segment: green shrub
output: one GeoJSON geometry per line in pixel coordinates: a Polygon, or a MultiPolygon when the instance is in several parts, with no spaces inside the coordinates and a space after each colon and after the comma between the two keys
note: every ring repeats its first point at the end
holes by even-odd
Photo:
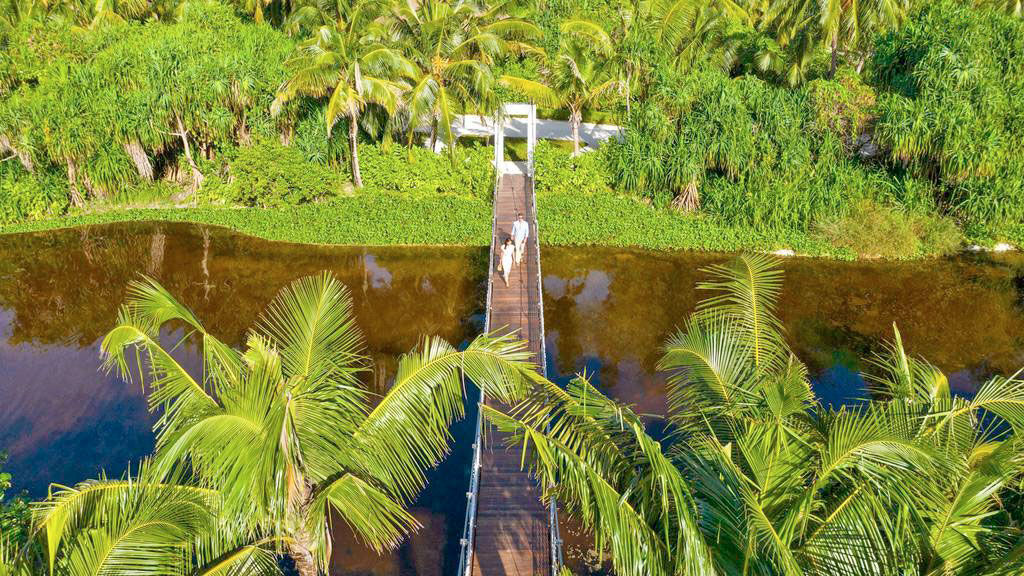
{"type": "Polygon", "coordinates": [[[914,221],[915,231],[920,241],[920,251],[924,254],[931,256],[949,255],[962,249],[965,239],[963,233],[952,218],[933,213],[929,214],[914,215],[914,221]]]}
{"type": "Polygon", "coordinates": [[[118,206],[138,206],[164,204],[173,201],[176,196],[182,195],[182,189],[174,183],[161,180],[155,181],[141,181],[120,191],[109,198],[107,204],[118,206]]]}
{"type": "Polygon", "coordinates": [[[348,156],[347,127],[347,120],[341,119],[334,128],[329,138],[327,131],[323,107],[315,106],[311,103],[303,102],[306,106],[301,110],[299,119],[295,127],[295,135],[293,145],[300,149],[307,160],[348,170],[347,161],[348,156]]]}
{"type": "Polygon", "coordinates": [[[0,224],[7,224],[24,220],[33,220],[62,215],[67,211],[69,203],[68,181],[60,174],[53,172],[39,172],[29,174],[18,165],[12,162],[0,163],[0,224]]]}
{"type": "Polygon", "coordinates": [[[419,147],[408,148],[396,145],[362,145],[359,149],[364,187],[369,191],[405,193],[421,195],[449,194],[454,195],[468,195],[490,200],[493,188],[492,148],[481,146],[460,147],[456,149],[453,161],[448,154],[436,154],[427,149],[419,147]]]}
{"type": "Polygon", "coordinates": [[[849,68],[841,68],[834,80],[816,79],[807,85],[808,103],[811,114],[811,125],[818,134],[830,134],[842,139],[848,148],[852,149],[873,118],[876,97],[873,89],[864,83],[856,72],[849,68]]]}
{"type": "Polygon", "coordinates": [[[344,180],[335,170],[317,163],[307,161],[300,150],[294,147],[287,147],[273,141],[262,141],[252,146],[239,148],[236,157],[230,164],[230,180],[220,188],[213,182],[209,183],[214,189],[209,194],[244,206],[272,207],[310,203],[339,194],[344,180]]]}
{"type": "Polygon", "coordinates": [[[535,148],[535,188],[538,195],[571,193],[582,194],[607,193],[611,191],[611,181],[612,175],[609,169],[604,145],[593,152],[586,152],[574,158],[568,150],[549,141],[540,141],[535,148]]]}
{"type": "Polygon", "coordinates": [[[923,8],[898,31],[878,40],[873,69],[879,95],[875,135],[896,164],[907,166],[916,176],[935,182],[938,202],[965,224],[969,234],[983,234],[986,227],[1002,228],[1024,221],[1024,157],[1020,149],[1024,134],[1024,20],[993,11],[973,9],[967,2],[939,0],[922,4],[923,8]]]}
{"type": "Polygon", "coordinates": [[[903,212],[868,200],[862,200],[856,204],[848,214],[819,224],[818,231],[830,244],[850,251],[862,257],[873,258],[906,259],[924,255],[946,255],[956,250],[962,245],[962,235],[952,220],[933,214],[916,214],[903,212]]]}

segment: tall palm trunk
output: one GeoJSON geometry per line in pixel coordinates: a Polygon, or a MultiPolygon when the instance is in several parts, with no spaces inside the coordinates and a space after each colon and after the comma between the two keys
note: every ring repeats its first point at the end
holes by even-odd
{"type": "Polygon", "coordinates": [[[354,110],[349,114],[349,131],[350,159],[353,184],[356,188],[361,188],[362,184],[358,154],[358,112],[354,110]]]}
{"type": "Polygon", "coordinates": [[[827,78],[829,80],[833,79],[837,71],[838,65],[838,35],[833,37],[831,44],[831,63],[827,78]]]}
{"type": "Polygon", "coordinates": [[[579,134],[581,121],[581,111],[577,109],[571,109],[569,122],[570,121],[573,143],[573,156],[578,156],[580,153],[579,134]]]}
{"type": "Polygon", "coordinates": [[[631,116],[631,106],[632,94],[631,89],[632,73],[632,69],[627,70],[625,85],[626,106],[627,110],[627,121],[631,116]]]}
{"type": "Polygon", "coordinates": [[[288,544],[288,553],[294,562],[297,573],[301,576],[318,576],[318,568],[311,549],[310,543],[303,538],[302,535],[297,535],[295,539],[288,544]]]}

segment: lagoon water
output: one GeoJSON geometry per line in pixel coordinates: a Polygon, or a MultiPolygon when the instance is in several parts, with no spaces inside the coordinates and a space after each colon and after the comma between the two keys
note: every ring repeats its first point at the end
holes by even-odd
{"type": "MultiPolygon", "coordinates": [[[[145,273],[158,279],[222,339],[235,345],[280,288],[298,277],[329,269],[349,286],[366,343],[377,367],[367,384],[380,388],[388,386],[398,355],[414,347],[422,334],[436,334],[464,344],[482,329],[487,254],[485,249],[443,248],[315,247],[266,242],[216,228],[179,224],[136,223],[0,237],[0,450],[10,453],[4,469],[14,474],[15,489],[42,498],[51,482],[71,484],[104,471],[115,476],[152,449],[154,416],[148,413],[140,382],[129,383],[100,371],[99,341],[114,323],[128,281],[145,273]]],[[[929,359],[948,374],[955,392],[969,396],[992,374],[1009,374],[1024,366],[1024,255],[971,255],[914,263],[846,262],[794,259],[784,261],[786,276],[779,309],[792,349],[809,367],[819,398],[831,405],[853,403],[866,394],[860,373],[897,323],[909,352],[929,359]]],[[[693,309],[700,296],[694,284],[705,277],[699,269],[729,257],[724,255],[546,247],[542,258],[549,374],[561,381],[585,370],[603,390],[644,412],[659,413],[664,407],[663,379],[654,368],[663,342],[693,309]]],[[[440,575],[455,571],[473,430],[471,417],[453,426],[456,443],[450,458],[435,472],[413,511],[425,528],[393,554],[377,556],[337,530],[332,574],[440,575]]],[[[194,351],[186,347],[178,353],[189,366],[197,366],[194,351]]]]}

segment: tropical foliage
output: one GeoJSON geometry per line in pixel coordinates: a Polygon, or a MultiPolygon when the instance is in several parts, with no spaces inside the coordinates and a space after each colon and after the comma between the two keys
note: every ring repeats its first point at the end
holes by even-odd
{"type": "Polygon", "coordinates": [[[493,64],[500,58],[514,54],[522,54],[532,49],[527,40],[537,32],[533,25],[510,16],[503,1],[491,5],[469,1],[425,0],[421,2],[395,3],[392,8],[394,33],[401,39],[403,49],[414,66],[415,71],[408,97],[407,133],[410,144],[416,131],[425,126],[430,129],[432,149],[438,137],[454,153],[455,138],[452,129],[456,114],[477,112],[486,114],[494,111],[499,102],[495,101],[493,64]]]}
{"type": "MultiPolygon", "coordinates": [[[[659,209],[709,216],[728,228],[749,227],[751,234],[832,236],[820,232],[852,218],[859,207],[902,215],[905,233],[922,221],[959,226],[969,241],[989,244],[1021,237],[1024,169],[1013,144],[1021,138],[1021,47],[1024,28],[1019,2],[959,0],[928,2],[905,0],[824,1],[594,0],[263,1],[55,2],[7,0],[0,32],[0,223],[52,217],[102,204],[195,204],[211,199],[249,206],[310,204],[344,193],[404,188],[397,175],[364,170],[360,157],[402,142],[413,165],[416,145],[447,150],[452,167],[466,162],[452,126],[458,114],[493,114],[503,100],[533,99],[546,115],[569,120],[576,155],[584,119],[623,124],[625,134],[599,169],[613,191],[651,202],[659,209]],[[251,173],[251,159],[268,151],[272,140],[302,153],[280,152],[281,162],[308,174],[306,180],[273,176],[232,185],[251,173]],[[251,189],[296,186],[295,193],[251,189]]],[[[862,255],[886,253],[871,246],[862,255]]]]}
{"type": "Polygon", "coordinates": [[[875,134],[894,162],[938,183],[937,200],[970,226],[1009,224],[1024,221],[1024,166],[1016,143],[1024,137],[1024,104],[1018,96],[1024,91],[1024,22],[995,13],[975,11],[950,1],[931,3],[906,26],[881,41],[874,57],[874,72],[882,92],[878,104],[875,134]]]}
{"type": "Polygon", "coordinates": [[[585,109],[599,108],[600,104],[620,92],[625,83],[612,67],[610,60],[613,50],[611,37],[599,24],[585,20],[569,20],[560,26],[561,41],[557,51],[542,64],[543,81],[538,82],[511,76],[502,76],[502,81],[508,86],[530,96],[537,102],[550,107],[567,109],[571,128],[574,156],[580,153],[580,127],[585,109]]]}
{"type": "Polygon", "coordinates": [[[783,278],[776,263],[764,256],[744,256],[706,270],[711,279],[697,286],[710,295],[667,343],[659,366],[667,376],[668,413],[663,417],[664,437],[652,436],[650,423],[592,386],[584,373],[563,389],[541,381],[521,404],[505,413],[484,407],[488,420],[514,436],[509,443],[525,451],[528,464],[565,510],[594,534],[596,549],[607,552],[617,575],[718,574],[1011,574],[1023,569],[1020,501],[1024,459],[1020,435],[1024,425],[1024,381],[1018,375],[992,378],[970,399],[952,394],[947,377],[926,361],[907,356],[898,331],[868,376],[871,397],[858,406],[837,409],[822,405],[811,390],[805,366],[790,353],[775,310],[783,278]]]}
{"type": "Polygon", "coordinates": [[[6,452],[0,452],[0,574],[8,576],[3,570],[14,566],[14,554],[27,540],[30,513],[26,499],[21,495],[11,495],[7,492],[11,489],[11,474],[2,471],[2,466],[8,461],[6,452]]]}
{"type": "Polygon", "coordinates": [[[425,485],[425,472],[448,454],[450,424],[463,415],[465,378],[487,388],[487,393],[510,402],[520,394],[532,370],[524,344],[509,337],[479,336],[461,352],[439,338],[424,338],[420,346],[400,358],[391,387],[379,395],[360,378],[371,366],[362,349],[362,341],[346,287],[326,273],[298,280],[281,291],[249,333],[242,351],[229,347],[208,332],[193,314],[153,280],[135,281],[115,327],[102,341],[105,365],[127,379],[138,378],[146,384],[150,408],[158,413],[155,455],[118,479],[99,478],[71,487],[58,486],[35,508],[33,533],[37,535],[51,573],[68,575],[138,573],[278,574],[277,555],[286,554],[303,576],[323,573],[330,553],[329,520],[343,521],[363,543],[378,551],[392,548],[419,525],[405,508],[425,485]],[[196,374],[184,368],[174,350],[183,344],[195,347],[203,364],[196,374]],[[167,334],[180,334],[181,342],[164,345],[167,334]]]}
{"type": "Polygon", "coordinates": [[[358,134],[361,115],[368,105],[381,106],[386,114],[394,114],[401,94],[408,86],[399,77],[412,75],[411,64],[396,51],[383,43],[388,34],[379,19],[381,3],[367,0],[350,3],[339,3],[334,6],[338,9],[337,17],[331,24],[322,26],[314,36],[300,45],[300,52],[291,65],[296,69],[279,91],[272,107],[272,111],[278,111],[282,105],[300,94],[306,94],[317,98],[328,97],[324,112],[328,139],[338,118],[346,117],[348,126],[349,153],[353,185],[362,187],[358,156],[358,134]]]}

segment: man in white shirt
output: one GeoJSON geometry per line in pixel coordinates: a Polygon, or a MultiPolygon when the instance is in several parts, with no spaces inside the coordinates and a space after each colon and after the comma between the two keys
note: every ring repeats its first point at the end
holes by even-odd
{"type": "Polygon", "coordinates": [[[522,213],[517,213],[517,220],[513,223],[511,235],[515,246],[515,263],[520,264],[525,250],[526,244],[529,234],[529,225],[525,220],[522,213]]]}

